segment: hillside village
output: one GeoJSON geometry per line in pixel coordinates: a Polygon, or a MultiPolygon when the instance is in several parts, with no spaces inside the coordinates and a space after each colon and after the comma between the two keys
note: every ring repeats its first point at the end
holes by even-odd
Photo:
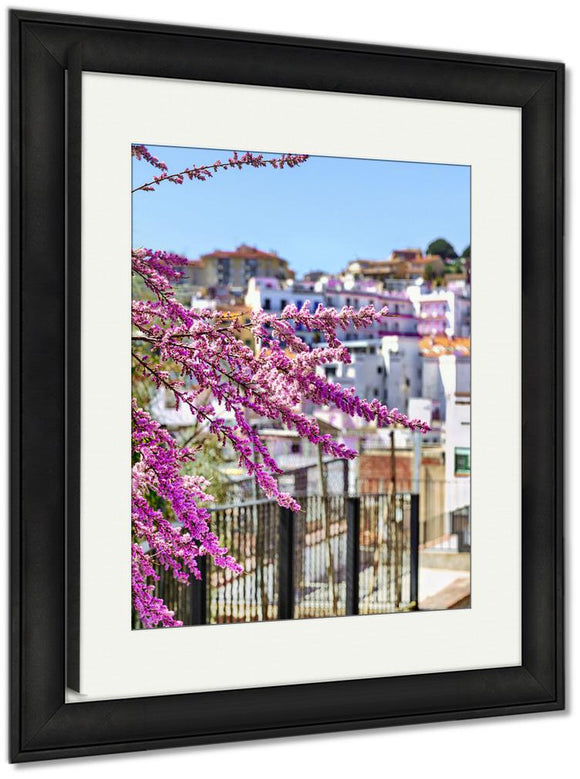
{"type": "MultiPolygon", "coordinates": [[[[322,428],[359,450],[361,456],[351,463],[327,463],[328,492],[360,494],[412,489],[420,493],[422,521],[438,519],[440,534],[451,533],[454,512],[466,510],[470,501],[470,343],[471,322],[470,257],[445,257],[416,248],[394,249],[385,260],[355,259],[336,272],[312,271],[298,279],[289,261],[274,253],[244,244],[230,251],[217,250],[190,261],[179,287],[180,297],[191,301],[192,307],[228,310],[243,315],[256,308],[279,313],[290,303],[300,307],[308,300],[312,310],[319,304],[335,307],[387,306],[391,316],[367,329],[343,333],[352,356],[352,363],[325,365],[326,376],[344,386],[352,386],[360,397],[377,399],[412,416],[419,416],[429,422],[432,430],[420,440],[407,430],[396,430],[392,442],[388,430],[353,421],[341,412],[319,409],[315,415],[322,428]]],[[[281,479],[298,494],[313,489],[318,481],[317,453],[310,444],[287,431],[256,420],[275,458],[286,471],[281,479]]],[[[161,390],[152,407],[160,421],[173,429],[192,424],[187,410],[168,408],[161,390]]],[[[230,462],[220,466],[232,488],[232,494],[251,496],[249,480],[230,462]]],[[[302,332],[302,337],[314,346],[318,334],[302,332]]],[[[247,345],[254,346],[248,334],[247,345]]]]}

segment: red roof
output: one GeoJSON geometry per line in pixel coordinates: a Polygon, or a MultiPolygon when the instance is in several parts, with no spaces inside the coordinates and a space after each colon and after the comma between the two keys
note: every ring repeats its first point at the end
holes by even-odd
{"type": "Polygon", "coordinates": [[[209,258],[223,259],[232,258],[265,259],[274,259],[286,263],[286,261],[273,252],[265,252],[254,247],[242,244],[233,251],[216,250],[210,253],[202,255],[202,259],[209,258]]]}

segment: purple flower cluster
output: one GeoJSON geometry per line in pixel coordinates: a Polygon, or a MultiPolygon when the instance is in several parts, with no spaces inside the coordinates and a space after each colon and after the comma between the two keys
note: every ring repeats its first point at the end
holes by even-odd
{"type": "Polygon", "coordinates": [[[183,465],[194,458],[194,453],[186,448],[177,446],[173,437],[132,400],[132,445],[135,462],[132,470],[133,582],[133,604],[145,627],[152,627],[160,623],[165,626],[181,624],[166,608],[161,600],[153,596],[154,584],[147,584],[149,577],[156,581],[159,577],[153,566],[154,560],[180,582],[188,584],[190,575],[197,579],[201,578],[196,558],[201,555],[210,554],[216,564],[240,574],[242,568],[227,552],[210,529],[210,513],[198,504],[214,499],[204,491],[207,484],[204,478],[182,475],[183,465]],[[153,496],[162,509],[152,505],[153,496]]]}
{"type": "Polygon", "coordinates": [[[150,153],[146,146],[138,144],[133,144],[131,148],[132,154],[136,159],[145,161],[157,168],[167,172],[167,165],[150,153]]]}

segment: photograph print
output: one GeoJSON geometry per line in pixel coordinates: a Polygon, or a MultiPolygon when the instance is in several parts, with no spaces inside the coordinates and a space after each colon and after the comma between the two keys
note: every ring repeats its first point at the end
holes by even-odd
{"type": "Polygon", "coordinates": [[[307,151],[255,151],[157,146],[144,143],[132,144],[132,359],[131,570],[132,628],[137,629],[402,613],[470,608],[470,567],[471,293],[470,170],[468,166],[308,155],[307,151]]]}

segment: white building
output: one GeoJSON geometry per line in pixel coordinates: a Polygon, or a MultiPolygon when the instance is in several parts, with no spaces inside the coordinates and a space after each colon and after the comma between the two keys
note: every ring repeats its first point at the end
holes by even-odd
{"type": "Polygon", "coordinates": [[[350,364],[331,363],[319,368],[318,372],[325,375],[329,380],[346,388],[353,388],[358,396],[370,400],[377,398],[382,402],[386,402],[386,387],[387,387],[384,355],[382,351],[382,343],[380,339],[361,339],[361,340],[349,342],[348,348],[352,358],[350,364]]]}
{"type": "Polygon", "coordinates": [[[319,371],[332,381],[348,388],[354,388],[356,394],[369,400],[376,398],[390,407],[399,409],[402,413],[406,413],[409,397],[421,395],[421,361],[419,349],[419,338],[414,334],[395,334],[372,338],[349,341],[348,348],[351,355],[351,362],[347,364],[333,363],[321,367],[319,371]]]}
{"type": "Polygon", "coordinates": [[[208,311],[213,311],[217,310],[218,305],[218,301],[214,298],[203,297],[199,297],[196,292],[192,297],[190,303],[190,307],[192,310],[201,311],[207,310],[208,311]]]}
{"type": "Polygon", "coordinates": [[[368,305],[372,305],[378,310],[386,306],[389,310],[389,316],[366,329],[357,331],[350,329],[344,335],[344,341],[357,341],[361,339],[378,338],[389,335],[416,333],[417,324],[414,305],[407,295],[401,292],[384,291],[382,284],[371,280],[356,280],[351,275],[341,279],[327,278],[319,280],[316,287],[325,296],[325,305],[339,309],[345,306],[352,306],[355,310],[368,305]]]}
{"type": "Polygon", "coordinates": [[[446,512],[449,525],[446,532],[451,532],[451,525],[450,513],[456,510],[470,505],[470,484],[471,462],[470,458],[471,442],[471,404],[470,381],[470,357],[448,354],[438,358],[445,395],[446,415],[444,430],[445,448],[446,512]]]}
{"type": "Polygon", "coordinates": [[[414,332],[407,334],[395,334],[382,337],[381,349],[384,358],[387,381],[387,390],[384,402],[391,408],[397,408],[403,413],[407,413],[409,398],[421,395],[421,387],[422,376],[419,344],[420,340],[414,332]]]}
{"type": "Polygon", "coordinates": [[[456,295],[455,314],[455,335],[462,337],[469,337],[471,333],[471,298],[468,290],[456,295]]]}
{"type": "Polygon", "coordinates": [[[455,304],[456,294],[451,290],[438,289],[426,292],[419,286],[408,287],[408,294],[413,303],[417,320],[417,332],[421,335],[445,335],[449,338],[455,334],[455,304]]]}
{"type": "Polygon", "coordinates": [[[310,301],[310,310],[314,311],[319,304],[324,304],[324,295],[314,290],[314,282],[304,282],[296,283],[291,280],[286,282],[270,277],[261,277],[259,278],[251,278],[248,283],[248,290],[245,297],[245,304],[253,309],[261,308],[265,311],[270,311],[274,313],[280,313],[287,305],[294,304],[300,309],[306,300],[310,301]]]}
{"type": "MultiPolygon", "coordinates": [[[[314,282],[304,282],[296,283],[292,280],[284,282],[272,277],[259,277],[250,279],[248,283],[248,290],[245,297],[245,304],[252,309],[260,309],[277,314],[282,312],[287,305],[293,304],[300,309],[306,301],[310,301],[310,311],[314,311],[319,304],[324,304],[324,296],[314,290],[314,282]]],[[[303,340],[311,345],[320,339],[320,334],[309,332],[298,325],[297,330],[303,340]]]]}
{"type": "Polygon", "coordinates": [[[422,355],[422,397],[431,399],[432,403],[432,420],[436,423],[446,419],[446,400],[445,391],[442,379],[439,360],[441,355],[428,353],[422,355]]]}

